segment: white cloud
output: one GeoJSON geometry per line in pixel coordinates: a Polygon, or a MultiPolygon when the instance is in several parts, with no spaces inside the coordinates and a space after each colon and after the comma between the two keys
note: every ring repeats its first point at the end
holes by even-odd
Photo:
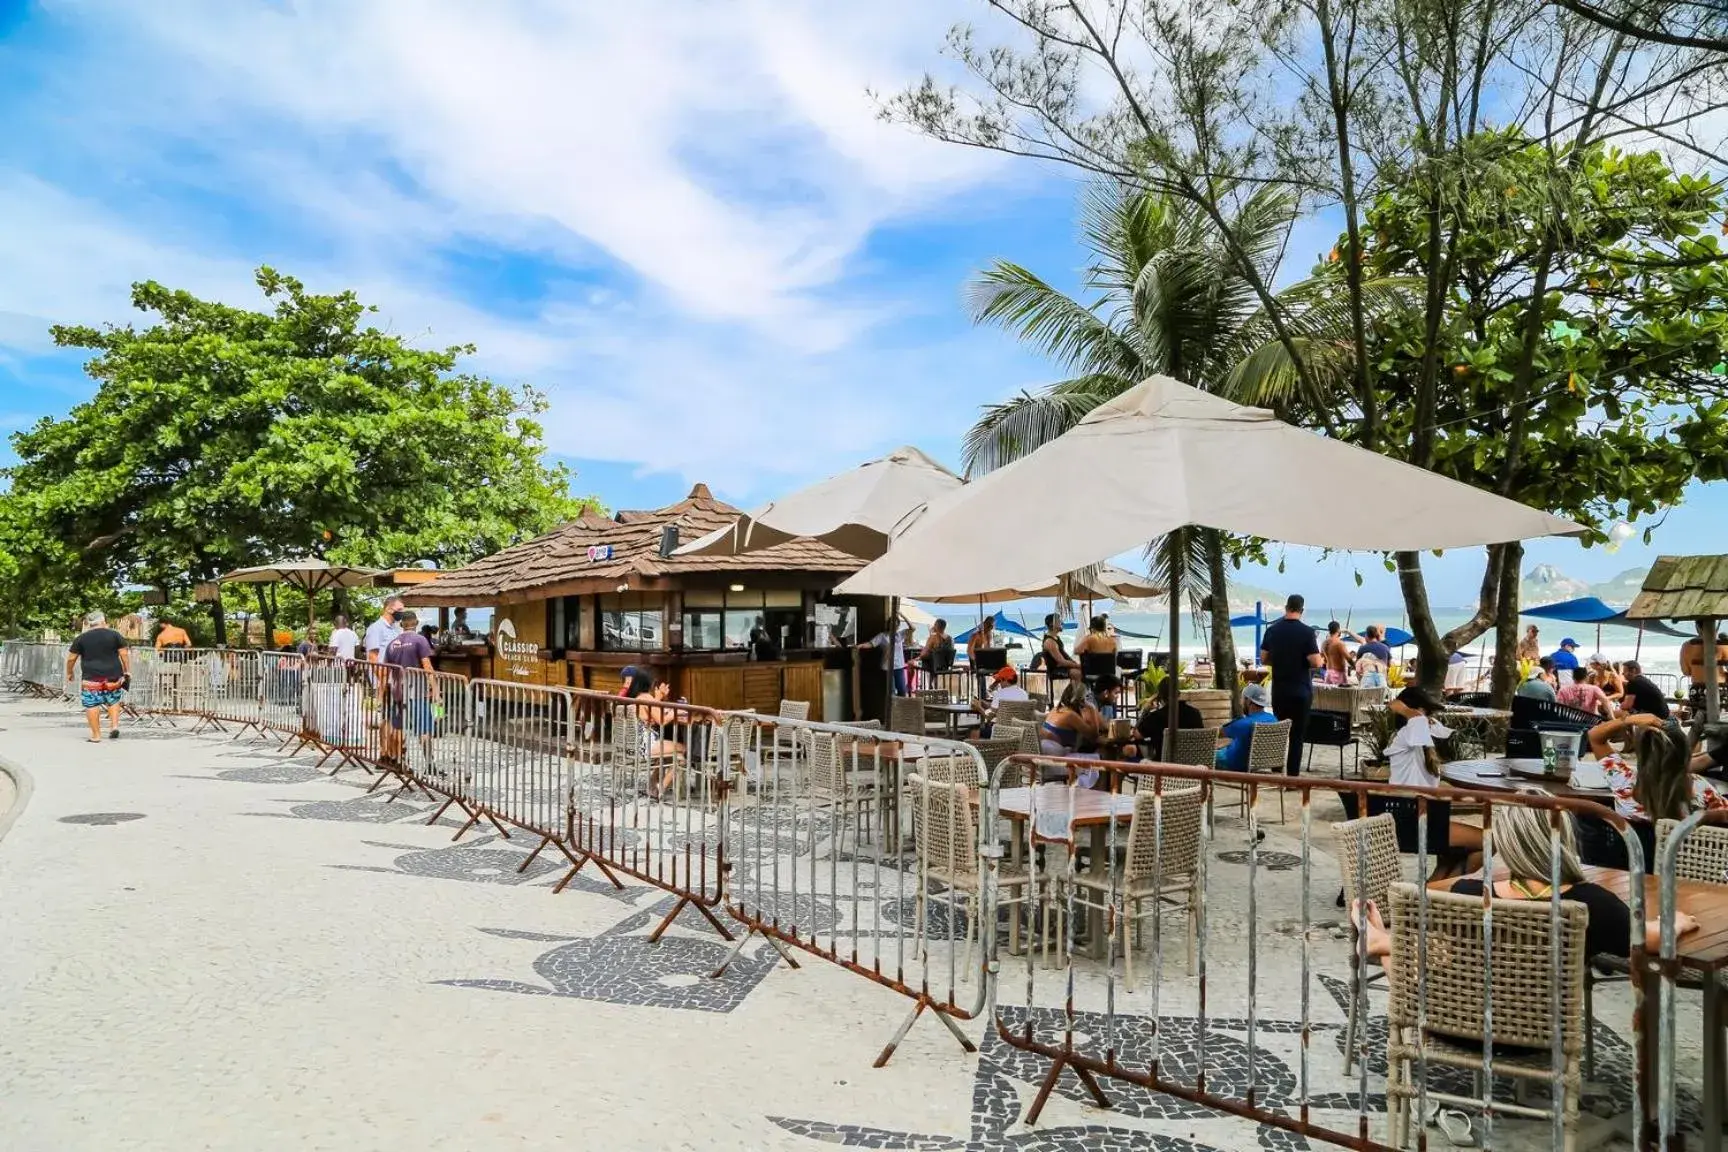
{"type": "Polygon", "coordinates": [[[892,90],[932,65],[947,25],[968,10],[960,0],[885,0],[867,7],[760,0],[570,5],[541,0],[474,5],[453,0],[298,0],[271,5],[189,1],[64,0],[47,8],[69,47],[41,89],[15,102],[13,124],[54,139],[54,163],[0,168],[0,347],[40,352],[49,322],[125,321],[129,283],[148,277],[218,299],[256,306],[253,267],[270,262],[322,291],[351,286],[381,308],[379,324],[423,344],[477,343],[481,370],[549,393],[548,439],[558,452],[682,474],[756,497],[899,443],[964,426],[1006,375],[1026,375],[1006,340],[961,331],[953,285],[893,275],[861,254],[871,238],[1003,176],[997,161],[879,122],[866,88],[892,90]],[[953,310],[954,326],[931,340],[897,333],[894,325],[953,310]],[[519,276],[494,294],[474,266],[519,276]]]}

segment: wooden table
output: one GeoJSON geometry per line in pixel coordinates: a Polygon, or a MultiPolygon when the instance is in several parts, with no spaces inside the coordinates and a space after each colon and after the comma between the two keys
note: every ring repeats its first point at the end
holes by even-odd
{"type": "Polygon", "coordinates": [[[949,732],[954,738],[958,738],[961,718],[974,715],[971,703],[941,703],[926,701],[923,705],[924,712],[928,715],[933,713],[946,716],[949,732]]]}
{"type": "MultiPolygon", "coordinates": [[[[1102,878],[1108,877],[1110,828],[1112,824],[1125,824],[1132,819],[1135,800],[1133,795],[1075,788],[1060,784],[1042,785],[1036,810],[1042,816],[1060,815],[1070,831],[1070,836],[1050,835],[1034,828],[1035,839],[1045,842],[1065,842],[1073,850],[1075,838],[1083,828],[1090,832],[1091,873],[1102,878]],[[1071,823],[1067,818],[1070,802],[1074,808],[1071,823]]],[[[1017,826],[1011,840],[1010,864],[1020,864],[1023,839],[1019,826],[1032,818],[1034,797],[1030,787],[1000,789],[998,811],[1017,826]]],[[[1102,910],[1089,907],[1086,916],[1090,938],[1088,954],[1097,960],[1104,957],[1105,935],[1102,910]]],[[[1118,843],[1125,846],[1126,836],[1118,836],[1118,843]]]]}
{"type": "MultiPolygon", "coordinates": [[[[1724,1017],[1720,977],[1728,971],[1728,886],[1681,880],[1677,884],[1677,908],[1698,920],[1699,928],[1676,938],[1676,955],[1679,968],[1699,974],[1702,986],[1703,1064],[1701,1099],[1703,1106],[1702,1148],[1709,1152],[1721,1152],[1723,1145],[1724,1098],[1723,1078],[1728,1062],[1725,1040],[1728,1018],[1724,1017]]],[[[1657,1054],[1660,977],[1653,969],[1633,974],[1643,982],[1644,1006],[1641,1023],[1646,1061],[1639,1073],[1642,1082],[1652,1087],[1648,1120],[1653,1127],[1656,1119],[1657,1054]]],[[[1630,903],[1630,872],[1587,865],[1583,870],[1587,879],[1630,903]]],[[[1659,911],[1657,877],[1644,876],[1646,919],[1655,919],[1659,911]]],[[[1456,877],[1429,882],[1429,889],[1450,890],[1456,877]]]]}
{"type": "Polygon", "coordinates": [[[1492,759],[1455,761],[1442,766],[1441,774],[1444,781],[1457,787],[1472,790],[1509,792],[1532,787],[1558,798],[1587,800],[1610,807],[1615,803],[1610,789],[1582,789],[1572,787],[1566,779],[1544,777],[1542,760],[1525,758],[1496,758],[1492,759]]]}

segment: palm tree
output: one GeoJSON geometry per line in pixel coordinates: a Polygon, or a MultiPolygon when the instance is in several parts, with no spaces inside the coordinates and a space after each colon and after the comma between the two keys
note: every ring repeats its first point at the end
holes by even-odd
{"type": "MultiPolygon", "coordinates": [[[[1343,302],[1329,278],[1302,281],[1277,294],[1277,302],[1308,369],[1309,396],[1283,342],[1276,339],[1242,266],[1215,227],[1189,203],[1109,182],[1091,187],[1082,201],[1082,235],[1091,257],[1082,279],[1092,301],[1071,299],[1020,265],[998,261],[967,287],[964,299],[975,322],[997,324],[1042,350],[1074,375],[987,408],[964,438],[964,465],[970,477],[1018,459],[1072,428],[1089,412],[1154,374],[1166,374],[1207,390],[1247,400],[1276,396],[1326,412],[1335,407],[1336,388],[1347,386],[1349,330],[1343,302]]],[[[1239,544],[1213,529],[1191,528],[1172,533],[1146,547],[1153,576],[1169,584],[1174,573],[1192,593],[1195,611],[1210,610],[1215,682],[1236,700],[1239,681],[1228,607],[1227,567],[1239,544]]],[[[1244,196],[1230,227],[1240,253],[1270,283],[1296,214],[1296,203],[1281,191],[1263,190],[1244,196]]]]}

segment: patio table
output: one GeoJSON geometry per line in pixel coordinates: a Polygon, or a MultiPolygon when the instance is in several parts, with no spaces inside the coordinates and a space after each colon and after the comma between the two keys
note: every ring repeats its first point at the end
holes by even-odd
{"type": "MultiPolygon", "coordinates": [[[[1132,819],[1135,800],[1134,795],[1073,788],[1063,784],[1039,785],[1034,839],[1049,843],[1066,843],[1073,852],[1076,837],[1083,828],[1090,834],[1091,865],[1088,871],[1099,878],[1108,877],[1110,831],[1112,824],[1123,825],[1132,819]],[[1072,820],[1068,819],[1070,802],[1073,807],[1072,820]]],[[[998,811],[1016,825],[1011,841],[1010,864],[1020,864],[1023,845],[1022,825],[1034,816],[1034,794],[1030,787],[1000,789],[998,811]]],[[[1097,960],[1104,957],[1103,913],[1098,909],[1087,909],[1088,954],[1097,960]]],[[[1126,846],[1126,832],[1117,834],[1117,845],[1126,846]]]]}

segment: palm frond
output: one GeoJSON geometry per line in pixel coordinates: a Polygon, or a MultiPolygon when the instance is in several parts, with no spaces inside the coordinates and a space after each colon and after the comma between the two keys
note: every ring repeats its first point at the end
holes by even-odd
{"type": "Polygon", "coordinates": [[[1118,372],[1131,375],[1138,355],[1125,339],[1091,308],[1063,294],[1023,267],[1000,260],[963,288],[963,303],[973,322],[998,325],[1065,366],[1085,372],[1118,372]]]}
{"type": "Polygon", "coordinates": [[[968,478],[984,474],[1031,453],[1075,426],[1087,413],[1130,388],[1136,379],[1099,374],[1079,377],[1051,385],[1038,393],[1024,392],[1002,403],[987,405],[978,421],[967,431],[963,443],[962,464],[968,478]]]}
{"type": "Polygon", "coordinates": [[[1178,578],[1180,590],[1188,595],[1190,612],[1199,613],[1202,600],[1210,593],[1210,568],[1206,549],[1204,529],[1186,528],[1160,537],[1146,545],[1145,553],[1150,579],[1169,587],[1178,587],[1175,582],[1178,578]]]}

